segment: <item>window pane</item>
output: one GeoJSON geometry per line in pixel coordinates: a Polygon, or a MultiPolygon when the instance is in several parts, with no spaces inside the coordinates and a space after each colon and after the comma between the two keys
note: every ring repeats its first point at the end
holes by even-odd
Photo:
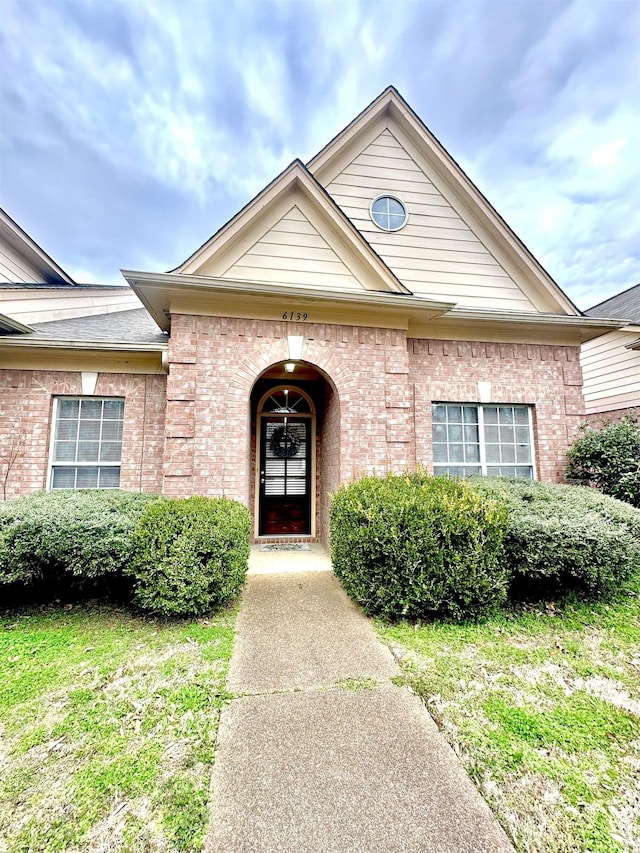
{"type": "Polygon", "coordinates": [[[530,447],[527,445],[523,446],[519,445],[516,448],[516,461],[519,463],[531,463],[531,458],[530,447]]]}
{"type": "Polygon", "coordinates": [[[372,212],[386,214],[387,212],[387,197],[381,197],[374,202],[372,206],[372,212]]]}
{"type": "Polygon", "coordinates": [[[458,405],[447,406],[448,419],[449,423],[462,423],[462,407],[458,405]]]}
{"type": "Polygon", "coordinates": [[[513,443],[515,439],[513,427],[509,426],[500,426],[500,439],[501,443],[513,443]]]}
{"type": "Polygon", "coordinates": [[[99,488],[118,488],[120,483],[120,467],[113,467],[101,468],[99,472],[99,488]]]}
{"type": "Polygon", "coordinates": [[[443,443],[433,443],[433,454],[434,462],[448,462],[447,445],[443,443]]]}
{"type": "Polygon", "coordinates": [[[102,426],[102,441],[122,441],[123,423],[122,421],[111,420],[113,421],[103,421],[102,426]]]}
{"type": "Polygon", "coordinates": [[[516,435],[516,441],[519,443],[523,443],[528,444],[530,440],[529,430],[528,426],[517,426],[515,431],[516,435]]]}
{"type": "Polygon", "coordinates": [[[499,441],[499,431],[497,426],[485,426],[484,432],[485,442],[498,443],[499,441]]]}
{"type": "Polygon", "coordinates": [[[77,419],[79,410],[79,401],[77,400],[59,399],[58,404],[58,418],[66,418],[77,419]]]}
{"type": "Polygon", "coordinates": [[[500,456],[500,450],[499,445],[495,444],[489,444],[485,446],[485,451],[486,459],[487,463],[498,463],[501,461],[500,456]]]}
{"type": "Polygon", "coordinates": [[[463,438],[463,430],[461,425],[454,424],[450,424],[448,428],[448,437],[450,442],[462,442],[463,438]]]}
{"type": "Polygon", "coordinates": [[[478,462],[480,459],[480,450],[478,444],[465,444],[464,448],[465,452],[465,462],[478,462]]]}
{"type": "Polygon", "coordinates": [[[499,420],[501,424],[509,424],[513,423],[513,411],[512,407],[499,407],[499,420]]]}
{"type": "Polygon", "coordinates": [[[54,468],[53,472],[51,488],[55,489],[70,489],[74,488],[75,482],[75,468],[54,468]]]}
{"type": "Polygon", "coordinates": [[[432,405],[432,419],[433,423],[446,423],[446,407],[443,405],[438,405],[432,405]]]}
{"type": "Polygon", "coordinates": [[[515,476],[519,478],[531,480],[533,479],[533,468],[530,466],[520,466],[515,468],[515,476]]]}
{"type": "Polygon", "coordinates": [[[81,403],[80,415],[81,419],[96,419],[100,421],[102,409],[102,400],[82,400],[81,403]]]}
{"type": "Polygon", "coordinates": [[[405,219],[404,215],[390,215],[388,218],[389,223],[388,226],[391,229],[397,229],[401,228],[403,224],[405,219]]]}
{"type": "Polygon", "coordinates": [[[79,426],[78,438],[81,440],[89,440],[98,441],[100,438],[100,428],[101,426],[100,421],[87,421],[81,420],[79,426]]]}
{"type": "Polygon", "coordinates": [[[98,472],[98,467],[80,467],[77,469],[76,488],[97,488],[98,472]]]}
{"type": "Polygon", "coordinates": [[[449,445],[449,460],[452,462],[464,462],[464,453],[462,444],[453,443],[449,445]]]}
{"type": "Polygon", "coordinates": [[[466,425],[464,428],[464,434],[465,442],[472,443],[478,443],[478,425],[466,425]]]}
{"type": "Polygon", "coordinates": [[[96,461],[98,460],[99,448],[99,442],[78,442],[78,452],[77,461],[83,462],[96,461]]]}
{"type": "Polygon", "coordinates": [[[463,408],[464,422],[470,424],[478,424],[478,411],[477,407],[466,406],[463,408]]]}
{"type": "Polygon", "coordinates": [[[121,444],[118,442],[103,442],[100,447],[100,461],[111,462],[119,462],[121,458],[121,444]]]}
{"type": "Polygon", "coordinates": [[[388,205],[389,213],[398,215],[404,219],[405,211],[403,205],[397,200],[393,198],[389,197],[388,201],[388,205]]]}
{"type": "Polygon", "coordinates": [[[78,422],[74,420],[62,420],[57,422],[55,435],[57,440],[75,440],[77,436],[78,422]]]}
{"type": "Polygon", "coordinates": [[[521,406],[514,408],[515,416],[515,420],[516,424],[526,425],[528,429],[529,424],[528,409],[529,408],[521,406]]]}
{"type": "Polygon", "coordinates": [[[76,446],[75,442],[56,442],[54,448],[54,461],[75,461],[75,456],[76,446]]]}
{"type": "Polygon", "coordinates": [[[507,463],[513,463],[516,461],[515,456],[515,447],[512,445],[503,445],[501,449],[502,455],[501,461],[507,463]]]}
{"type": "Polygon", "coordinates": [[[120,400],[104,400],[103,414],[104,419],[123,419],[124,401],[120,400]]]}
{"type": "Polygon", "coordinates": [[[447,429],[445,424],[435,423],[433,425],[433,440],[446,442],[447,438],[447,429]]]}
{"type": "Polygon", "coordinates": [[[488,406],[483,408],[483,411],[485,424],[496,424],[498,421],[497,407],[493,406],[488,406]]]}

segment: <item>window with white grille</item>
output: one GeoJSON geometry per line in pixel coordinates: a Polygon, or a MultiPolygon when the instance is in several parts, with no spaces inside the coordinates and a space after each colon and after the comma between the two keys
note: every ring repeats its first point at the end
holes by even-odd
{"type": "Polygon", "coordinates": [[[53,427],[49,489],[118,489],[120,482],[124,409],[124,400],[117,398],[75,397],[62,397],[54,399],[53,427]]]}
{"type": "Polygon", "coordinates": [[[508,476],[530,479],[535,479],[532,436],[531,407],[520,405],[483,405],[439,403],[432,406],[432,430],[434,474],[447,474],[451,476],[465,477],[475,475],[508,476]]]}

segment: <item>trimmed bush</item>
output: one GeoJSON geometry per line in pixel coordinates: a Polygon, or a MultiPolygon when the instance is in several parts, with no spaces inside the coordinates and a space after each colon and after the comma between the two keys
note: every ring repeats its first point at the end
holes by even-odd
{"type": "Polygon", "coordinates": [[[331,508],[331,536],[333,564],[349,595],[361,604],[367,614],[393,619],[418,619],[440,614],[455,618],[474,617],[493,611],[505,601],[509,578],[508,572],[499,558],[506,524],[506,511],[499,498],[487,499],[466,482],[417,473],[383,478],[368,477],[341,487],[333,497],[331,508]]]}
{"type": "Polygon", "coordinates": [[[567,454],[569,462],[566,474],[568,481],[594,487],[606,494],[629,503],[636,508],[640,508],[640,420],[631,416],[625,416],[618,423],[612,422],[599,429],[594,428],[586,424],[581,427],[581,434],[572,445],[567,454]]]}
{"type": "Polygon", "coordinates": [[[508,526],[504,542],[504,559],[514,575],[513,593],[518,596],[543,595],[571,590],[597,596],[614,590],[640,568],[640,512],[629,505],[589,488],[494,478],[473,478],[473,485],[489,498],[506,500],[509,509],[508,526]]]}
{"type": "Polygon", "coordinates": [[[240,503],[223,498],[194,497],[159,501],[148,506],[136,529],[136,554],[131,571],[136,580],[133,601],[139,608],[164,616],[201,615],[223,605],[237,596],[244,582],[247,569],[249,550],[250,517],[247,508],[240,503]]]}
{"type": "Polygon", "coordinates": [[[57,490],[38,493],[0,503],[0,584],[45,588],[58,592],[57,586],[81,588],[93,582],[106,579],[119,580],[131,557],[136,523],[154,496],[109,490],[101,491],[92,490],[78,491],[57,490]]]}

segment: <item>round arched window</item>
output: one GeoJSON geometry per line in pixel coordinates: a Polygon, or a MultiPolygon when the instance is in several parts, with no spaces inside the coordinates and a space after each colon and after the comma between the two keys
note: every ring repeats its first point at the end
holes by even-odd
{"type": "Polygon", "coordinates": [[[398,230],[404,226],[407,220],[407,212],[403,203],[396,197],[389,195],[380,195],[371,202],[370,214],[373,221],[380,228],[387,231],[393,231],[398,230]]]}

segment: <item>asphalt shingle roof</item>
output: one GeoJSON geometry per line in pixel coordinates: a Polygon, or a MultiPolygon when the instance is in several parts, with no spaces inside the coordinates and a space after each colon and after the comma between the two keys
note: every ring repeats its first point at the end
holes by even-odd
{"type": "Polygon", "coordinates": [[[586,310],[585,313],[590,316],[597,317],[619,319],[626,319],[635,324],[640,324],[640,284],[637,284],[624,291],[586,310]]]}
{"type": "Polygon", "coordinates": [[[30,324],[34,330],[33,334],[22,337],[34,340],[55,340],[137,343],[167,343],[168,337],[159,328],[145,308],[130,310],[30,324]]]}

